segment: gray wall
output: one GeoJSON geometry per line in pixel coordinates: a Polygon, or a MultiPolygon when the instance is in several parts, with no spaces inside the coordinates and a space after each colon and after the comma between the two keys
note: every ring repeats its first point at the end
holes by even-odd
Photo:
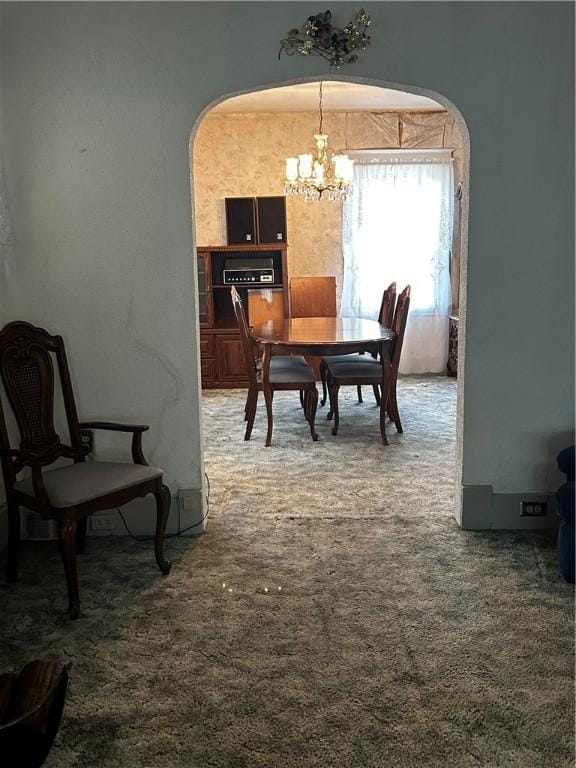
{"type": "MultiPolygon", "coordinates": [[[[311,11],[303,3],[3,3],[2,40],[3,156],[15,235],[15,253],[4,256],[4,319],[23,317],[63,333],[68,343],[81,415],[150,422],[147,450],[152,460],[166,468],[172,489],[201,487],[201,447],[188,142],[194,124],[205,107],[223,95],[299,78],[325,76],[329,69],[319,58],[277,58],[279,40],[311,11]]],[[[462,482],[468,486],[491,486],[500,493],[552,490],[559,480],[553,469],[553,453],[568,440],[573,420],[573,5],[569,3],[427,3],[366,3],[374,19],[373,44],[346,75],[431,89],[453,101],[468,123],[471,141],[470,213],[462,482]]],[[[343,25],[358,10],[358,3],[337,3],[333,10],[343,25]]]]}

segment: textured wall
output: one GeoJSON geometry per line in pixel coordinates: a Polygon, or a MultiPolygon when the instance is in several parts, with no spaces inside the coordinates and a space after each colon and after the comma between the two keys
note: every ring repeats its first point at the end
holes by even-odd
{"type": "MultiPolygon", "coordinates": [[[[226,242],[224,197],[282,195],[284,187],[284,158],[302,153],[312,146],[313,134],[318,130],[318,113],[208,114],[201,124],[191,149],[193,169],[197,243],[204,245],[218,245],[226,242]]],[[[430,114],[400,113],[355,113],[325,113],[324,124],[331,149],[424,148],[450,148],[454,150],[456,179],[461,180],[463,164],[463,147],[462,138],[453,118],[446,112],[430,114]]],[[[288,260],[290,275],[335,275],[339,298],[342,290],[343,261],[341,232],[342,203],[325,200],[308,203],[298,196],[287,197],[288,260]]]]}
{"type": "MultiPolygon", "coordinates": [[[[302,2],[3,3],[0,60],[3,119],[2,151],[14,236],[14,252],[3,266],[3,318],[23,317],[62,332],[68,343],[82,417],[107,416],[151,423],[145,442],[151,459],[166,468],[171,487],[201,487],[203,472],[193,234],[188,159],[190,133],[206,109],[226,95],[290,82],[331,77],[428,91],[437,101],[450,100],[466,119],[471,140],[470,211],[465,365],[459,380],[463,386],[463,484],[492,486],[502,494],[554,489],[554,454],[570,437],[574,416],[574,139],[574,5],[561,2],[367,2],[366,9],[374,18],[372,45],[350,69],[330,75],[324,60],[295,56],[278,60],[279,39],[308,15],[302,2]]],[[[338,2],[335,12],[344,23],[357,12],[358,3],[338,2]]]]}

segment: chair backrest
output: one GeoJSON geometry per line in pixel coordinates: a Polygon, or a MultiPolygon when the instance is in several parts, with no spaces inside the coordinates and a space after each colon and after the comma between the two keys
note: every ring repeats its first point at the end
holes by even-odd
{"type": "Polygon", "coordinates": [[[410,298],[411,288],[409,284],[404,289],[398,298],[392,324],[392,329],[396,334],[396,338],[391,361],[393,370],[397,370],[399,365],[410,303],[410,298]]]}
{"type": "MultiPolygon", "coordinates": [[[[82,447],[77,414],[63,340],[60,336],[55,336],[26,322],[18,321],[7,324],[0,333],[0,376],[20,433],[20,449],[32,454],[41,465],[47,465],[64,456],[79,461],[84,461],[85,452],[82,447]],[[54,386],[55,380],[52,354],[56,358],[67,420],[71,445],[64,445],[56,431],[54,421],[54,386]]],[[[2,465],[5,481],[9,483],[14,481],[23,464],[19,457],[2,456],[2,465]]],[[[0,448],[11,449],[2,402],[0,396],[0,448]]]]}
{"type": "Polygon", "coordinates": [[[290,279],[289,291],[290,299],[290,316],[294,318],[301,317],[336,317],[337,313],[336,302],[336,280],[334,276],[311,276],[309,277],[294,277],[290,279]]]}
{"type": "Polygon", "coordinates": [[[378,320],[379,322],[389,328],[393,327],[392,326],[395,310],[396,300],[396,294],[397,288],[395,282],[392,282],[386,289],[383,294],[382,301],[379,313],[378,320]]]}
{"type": "Polygon", "coordinates": [[[246,315],[240,295],[235,287],[231,285],[231,297],[236,318],[239,328],[241,341],[244,353],[246,368],[250,384],[255,385],[257,381],[257,371],[255,349],[255,345],[250,335],[249,328],[246,315]]]}

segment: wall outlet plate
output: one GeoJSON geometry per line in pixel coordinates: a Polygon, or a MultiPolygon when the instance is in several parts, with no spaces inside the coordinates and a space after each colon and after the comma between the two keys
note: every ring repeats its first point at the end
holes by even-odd
{"type": "Polygon", "coordinates": [[[88,449],[88,454],[93,454],[94,450],[94,433],[92,429],[80,429],[80,435],[81,443],[83,447],[88,449]]]}
{"type": "Polygon", "coordinates": [[[194,511],[198,509],[199,502],[198,497],[198,491],[190,489],[180,489],[178,493],[180,509],[184,511],[194,511]]]}
{"type": "Polygon", "coordinates": [[[90,517],[90,529],[92,532],[103,533],[108,533],[115,530],[116,526],[116,515],[113,513],[102,513],[100,514],[95,514],[90,517]]]}
{"type": "Polygon", "coordinates": [[[520,515],[523,516],[547,516],[547,503],[542,501],[522,501],[520,515]]]}

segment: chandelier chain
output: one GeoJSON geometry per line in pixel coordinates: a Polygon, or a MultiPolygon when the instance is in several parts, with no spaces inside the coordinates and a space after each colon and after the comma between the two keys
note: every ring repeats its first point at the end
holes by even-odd
{"type": "Polygon", "coordinates": [[[324,82],[320,81],[319,96],[319,115],[320,119],[319,128],[319,134],[322,134],[323,130],[322,131],[323,125],[323,110],[322,106],[323,94],[323,83],[324,82]]]}

